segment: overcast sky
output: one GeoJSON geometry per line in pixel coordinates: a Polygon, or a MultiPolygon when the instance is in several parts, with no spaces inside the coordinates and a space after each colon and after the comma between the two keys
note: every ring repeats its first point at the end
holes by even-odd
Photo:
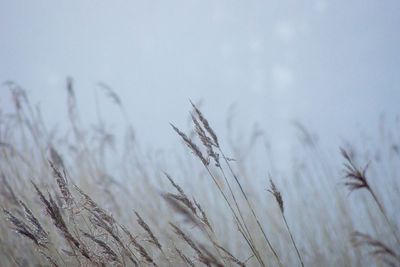
{"type": "MultiPolygon", "coordinates": [[[[360,130],[375,131],[381,112],[392,118],[399,113],[400,89],[400,1],[344,0],[308,0],[234,1],[230,0],[106,1],[71,0],[67,1],[40,1],[0,0],[0,81],[13,80],[26,88],[34,102],[39,102],[50,124],[65,125],[65,80],[68,75],[74,78],[80,108],[87,122],[95,121],[95,104],[96,94],[102,106],[101,114],[112,124],[120,125],[118,111],[103,98],[96,84],[102,82],[108,84],[121,96],[141,140],[159,147],[167,146],[176,140],[168,125],[169,120],[185,128],[190,99],[203,102],[203,109],[218,132],[224,132],[228,107],[235,102],[238,127],[249,127],[257,121],[278,146],[285,146],[293,131],[291,121],[295,119],[301,121],[328,142],[353,135],[360,130]]],[[[0,92],[2,110],[8,110],[11,106],[6,87],[1,87],[0,92]]]]}

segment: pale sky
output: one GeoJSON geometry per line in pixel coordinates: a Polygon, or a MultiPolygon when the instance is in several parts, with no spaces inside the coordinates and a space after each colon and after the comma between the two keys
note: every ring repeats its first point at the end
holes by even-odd
{"type": "MultiPolygon", "coordinates": [[[[33,102],[39,102],[49,123],[61,126],[66,123],[65,77],[70,76],[74,78],[80,108],[88,124],[94,121],[96,92],[102,106],[102,115],[112,124],[117,126],[122,123],[117,109],[108,103],[96,86],[99,81],[110,85],[121,97],[142,142],[162,149],[177,141],[168,124],[170,120],[185,129],[190,99],[203,102],[203,110],[218,132],[224,134],[228,107],[235,102],[238,127],[249,127],[257,121],[273,142],[284,148],[293,134],[292,120],[299,120],[329,143],[344,137],[354,137],[359,131],[376,132],[379,115],[383,113],[392,118],[400,113],[400,1],[345,0],[318,0],[296,1],[281,0],[261,1],[204,0],[166,1],[90,1],[86,0],[42,1],[0,0],[0,83],[12,79],[27,89],[33,102]]],[[[1,109],[8,110],[11,106],[7,88],[0,87],[1,109]]]]}

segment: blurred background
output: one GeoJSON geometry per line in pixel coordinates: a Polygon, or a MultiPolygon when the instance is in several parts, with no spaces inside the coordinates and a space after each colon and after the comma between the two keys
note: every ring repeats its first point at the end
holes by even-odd
{"type": "MultiPolygon", "coordinates": [[[[13,214],[22,214],[21,205],[16,196],[24,200],[47,226],[52,224],[31,185],[31,180],[55,196],[66,191],[68,179],[81,188],[121,223],[140,233],[133,210],[138,210],[153,228],[177,266],[180,261],[172,248],[183,245],[168,223],[173,222],[183,227],[201,243],[207,240],[201,228],[197,229],[187,221],[188,215],[169,203],[167,197],[178,189],[164,177],[163,171],[168,172],[191,198],[199,201],[215,227],[215,234],[227,248],[242,260],[249,259],[249,266],[256,266],[254,247],[264,252],[258,258],[272,259],[259,228],[266,229],[285,266],[298,266],[298,260],[281,217],[285,214],[307,266],[383,266],[366,255],[375,245],[355,249],[355,230],[372,236],[366,241],[381,240],[391,248],[399,248],[400,216],[398,207],[400,191],[400,2],[369,0],[303,0],[237,1],[233,0],[103,1],[72,0],[66,1],[42,1],[0,0],[0,204],[4,211],[0,221],[0,266],[28,266],[44,266],[42,257],[31,243],[22,241],[9,229],[13,214]],[[220,160],[199,142],[190,120],[191,100],[198,105],[219,137],[222,149],[217,151],[237,161],[220,160]],[[170,122],[189,135],[215,161],[206,168],[188,150],[170,126],[170,122]],[[267,190],[271,176],[283,194],[285,210],[280,210],[267,190]],[[251,230],[246,238],[237,223],[226,205],[234,203],[251,230]],[[360,172],[365,172],[374,194],[362,188],[349,197],[350,190],[360,187],[360,172]],[[230,187],[228,180],[244,184],[230,187]],[[233,195],[230,200],[220,195],[229,192],[233,195]],[[52,172],[48,160],[58,165],[52,172]],[[339,147],[345,147],[344,157],[340,155],[339,147]],[[342,178],[347,173],[347,189],[342,178]],[[64,170],[64,177],[54,172],[64,170]],[[248,203],[255,203],[255,213],[248,203]]],[[[87,198],[74,187],[75,213],[64,196],[64,212],[71,216],[70,229],[91,231],[98,228],[93,221],[93,206],[87,207],[87,198]],[[92,224],[83,223],[87,218],[92,224]]],[[[64,251],[64,239],[57,234],[52,248],[64,251]]],[[[156,262],[163,263],[168,257],[152,249],[156,262]]],[[[110,246],[123,252],[121,244],[111,241],[110,246]]],[[[76,261],[67,250],[66,262],[76,261]]],[[[186,245],[184,252],[194,257],[193,251],[186,245]]],[[[95,252],[97,245],[92,244],[91,251],[95,252]]]]}
{"type": "MultiPolygon", "coordinates": [[[[299,120],[307,129],[319,135],[322,143],[335,149],[345,139],[353,139],[364,131],[373,140],[382,114],[389,118],[389,123],[395,121],[399,112],[400,88],[400,2],[367,0],[349,1],[336,0],[278,1],[98,1],[16,1],[0,0],[0,82],[14,81],[27,90],[33,103],[38,103],[48,124],[62,130],[66,123],[66,76],[73,77],[79,107],[86,124],[90,125],[100,116],[106,120],[114,133],[118,134],[124,119],[106,97],[99,82],[109,86],[119,95],[125,106],[127,115],[134,126],[138,138],[145,147],[168,149],[176,144],[175,134],[171,131],[168,122],[173,122],[184,128],[190,107],[189,98],[200,105],[219,135],[226,136],[229,116],[243,130],[256,128],[263,131],[275,150],[275,154],[282,159],[288,158],[296,133],[292,123],[299,120]]],[[[9,91],[3,85],[0,91],[1,108],[5,113],[13,107],[9,91]]]]}

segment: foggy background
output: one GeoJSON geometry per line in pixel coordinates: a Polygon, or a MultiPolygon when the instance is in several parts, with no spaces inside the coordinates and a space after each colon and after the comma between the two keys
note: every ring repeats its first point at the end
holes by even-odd
{"type": "MultiPolygon", "coordinates": [[[[363,131],[372,136],[377,132],[380,114],[385,114],[389,122],[394,120],[399,111],[400,89],[400,1],[354,1],[328,0],[306,1],[153,1],[14,1],[0,0],[0,82],[13,80],[26,89],[33,103],[40,103],[46,122],[62,130],[67,122],[65,81],[67,76],[73,77],[79,108],[85,121],[89,125],[97,120],[96,101],[100,106],[100,113],[114,133],[119,132],[124,121],[118,110],[105,96],[97,84],[102,82],[110,86],[122,99],[141,143],[146,147],[166,149],[177,144],[177,138],[167,123],[172,122],[186,130],[190,99],[201,104],[202,109],[217,132],[224,138],[227,118],[232,110],[237,128],[248,132],[256,122],[274,146],[278,155],[285,158],[297,136],[292,121],[298,120],[313,132],[317,133],[324,144],[335,147],[344,139],[353,140],[363,131]]],[[[13,107],[7,87],[2,86],[0,90],[1,109],[5,112],[13,107]]]]}

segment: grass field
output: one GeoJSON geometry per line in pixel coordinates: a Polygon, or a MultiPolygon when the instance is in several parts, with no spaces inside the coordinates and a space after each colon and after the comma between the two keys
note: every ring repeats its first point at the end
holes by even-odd
{"type": "MultiPolygon", "coordinates": [[[[127,122],[125,138],[116,138],[112,132],[107,131],[103,121],[94,127],[83,127],[72,84],[67,84],[68,131],[60,132],[49,130],[40,113],[27,98],[24,90],[14,84],[8,84],[13,96],[15,111],[0,114],[0,195],[2,212],[0,218],[0,266],[253,266],[400,266],[399,204],[400,136],[398,127],[381,127],[379,144],[361,140],[354,140],[333,151],[324,150],[307,130],[299,124],[297,128],[300,135],[298,154],[293,155],[293,160],[281,165],[287,166],[285,172],[273,171],[273,159],[266,145],[265,159],[261,159],[240,143],[254,143],[263,146],[255,133],[247,132],[249,142],[223,141],[213,129],[213,119],[202,113],[196,105],[190,103],[191,130],[183,130],[181,126],[171,124],[171,130],[176,132],[176,151],[151,153],[143,149],[133,133],[134,127],[127,122]]],[[[108,95],[121,110],[121,117],[126,112],[121,99],[108,88],[108,95]]],[[[182,117],[189,115],[182,110],[182,117]]]]}

